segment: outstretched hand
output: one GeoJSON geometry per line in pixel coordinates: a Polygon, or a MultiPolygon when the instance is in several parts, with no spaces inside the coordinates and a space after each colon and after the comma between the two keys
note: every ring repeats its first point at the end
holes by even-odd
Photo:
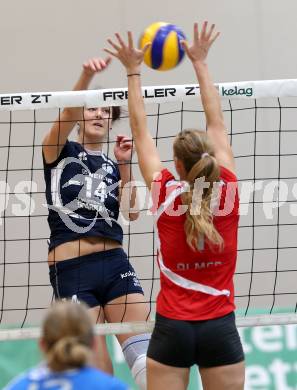
{"type": "Polygon", "coordinates": [[[108,57],[104,59],[100,58],[92,58],[86,61],[83,65],[83,69],[85,73],[89,76],[93,76],[97,73],[99,73],[106,69],[110,63],[111,62],[111,58],[109,55],[108,57]]]}
{"type": "Polygon", "coordinates": [[[132,33],[129,30],[128,35],[128,43],[125,42],[119,33],[116,33],[117,42],[114,42],[110,37],[107,41],[114,50],[112,50],[105,48],[104,51],[113,56],[119,59],[128,72],[140,72],[140,67],[143,61],[145,52],[150,47],[151,43],[146,44],[143,49],[138,49],[134,46],[133,37],[132,33]]]}
{"type": "Polygon", "coordinates": [[[220,32],[214,32],[215,24],[212,24],[210,28],[208,28],[208,23],[209,22],[205,21],[200,32],[199,33],[198,23],[194,23],[193,43],[189,46],[186,40],[181,42],[185,51],[187,55],[193,63],[201,61],[202,62],[206,60],[208,53],[209,49],[220,34],[220,32]]]}

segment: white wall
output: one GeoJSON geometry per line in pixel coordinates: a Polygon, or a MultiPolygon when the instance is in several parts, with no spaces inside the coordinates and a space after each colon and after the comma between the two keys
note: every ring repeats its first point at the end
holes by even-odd
{"type": "MultiPolygon", "coordinates": [[[[117,31],[124,32],[130,28],[138,38],[143,29],[152,22],[161,20],[171,22],[180,26],[190,39],[193,22],[206,19],[215,23],[222,34],[212,51],[209,58],[215,81],[228,81],[283,78],[294,78],[296,74],[296,57],[295,44],[297,32],[296,16],[297,12],[297,3],[292,0],[209,0],[205,1],[191,0],[179,1],[171,0],[111,0],[107,1],[95,0],[84,1],[70,0],[53,0],[49,1],[35,0],[12,0],[2,1],[0,18],[1,46],[1,63],[0,90],[7,92],[42,90],[69,90],[77,76],[83,61],[91,56],[104,55],[101,50],[107,37],[117,31]]],[[[175,70],[163,73],[144,68],[144,84],[188,83],[194,80],[190,64],[186,61],[175,70]]],[[[104,76],[104,86],[118,86],[126,83],[121,67],[115,62],[104,76]]]]}

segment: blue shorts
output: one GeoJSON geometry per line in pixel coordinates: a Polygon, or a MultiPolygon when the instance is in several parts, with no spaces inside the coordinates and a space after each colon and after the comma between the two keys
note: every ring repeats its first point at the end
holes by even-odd
{"type": "Polygon", "coordinates": [[[122,248],[117,248],[101,252],[94,253],[76,258],[57,262],[56,264],[50,266],[50,281],[53,288],[56,300],[64,298],[71,299],[76,299],[80,301],[84,301],[89,307],[102,306],[119,297],[134,293],[144,294],[135,272],[128,259],[126,254],[122,248]]]}

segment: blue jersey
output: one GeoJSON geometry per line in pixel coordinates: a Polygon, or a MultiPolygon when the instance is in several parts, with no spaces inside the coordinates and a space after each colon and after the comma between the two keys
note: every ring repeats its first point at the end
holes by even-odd
{"type": "Polygon", "coordinates": [[[65,371],[61,373],[55,373],[50,371],[46,366],[41,365],[32,369],[28,372],[16,378],[6,386],[3,390],[26,390],[30,389],[39,390],[79,390],[83,389],[92,390],[127,390],[128,388],[125,384],[117,379],[94,368],[88,367],[87,366],[80,369],[74,369],[65,371]]]}
{"type": "Polygon", "coordinates": [[[63,243],[85,237],[103,237],[115,240],[122,244],[123,232],[117,221],[119,214],[119,190],[120,174],[117,164],[107,157],[102,151],[86,151],[80,143],[67,141],[62,150],[57,160],[49,164],[44,161],[44,174],[46,186],[46,196],[49,212],[48,221],[51,232],[49,247],[50,250],[63,243]]]}

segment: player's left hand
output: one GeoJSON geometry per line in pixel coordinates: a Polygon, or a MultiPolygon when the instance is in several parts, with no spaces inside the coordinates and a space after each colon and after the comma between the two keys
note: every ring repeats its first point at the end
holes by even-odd
{"type": "Polygon", "coordinates": [[[131,138],[125,135],[117,135],[116,139],[116,143],[114,149],[114,153],[115,157],[119,163],[123,162],[127,163],[132,160],[133,150],[133,143],[131,138]]]}
{"type": "Polygon", "coordinates": [[[112,47],[115,50],[106,49],[105,47],[104,51],[113,56],[119,59],[126,69],[128,73],[133,72],[140,72],[140,67],[143,61],[146,50],[150,47],[151,43],[146,44],[143,49],[137,49],[134,45],[132,32],[130,30],[128,33],[128,43],[125,42],[119,33],[115,33],[116,38],[117,42],[109,38],[107,41],[112,47]]]}
{"type": "Polygon", "coordinates": [[[83,63],[83,72],[88,76],[92,77],[97,73],[99,73],[105,70],[109,65],[111,61],[111,57],[108,57],[104,59],[102,58],[94,57],[96,58],[91,58],[87,60],[87,61],[83,63]]]}

